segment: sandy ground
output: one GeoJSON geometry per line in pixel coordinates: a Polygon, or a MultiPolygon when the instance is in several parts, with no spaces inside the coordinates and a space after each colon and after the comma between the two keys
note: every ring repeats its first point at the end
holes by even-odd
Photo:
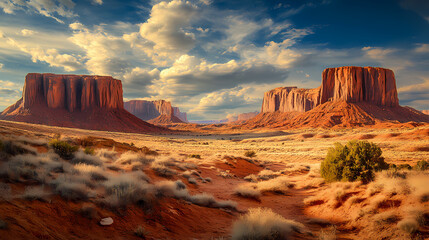
{"type": "Polygon", "coordinates": [[[341,129],[337,130],[315,129],[273,131],[273,130],[250,131],[239,133],[218,133],[214,134],[190,132],[180,132],[176,134],[162,135],[153,135],[86,130],[69,128],[53,127],[34,124],[0,121],[0,131],[15,132],[19,134],[27,133],[42,136],[52,136],[57,133],[67,137],[76,138],[87,136],[91,136],[114,139],[119,142],[132,143],[139,147],[145,146],[164,154],[174,153],[183,154],[199,154],[206,160],[216,156],[231,155],[242,156],[248,150],[255,151],[259,160],[287,163],[318,163],[325,157],[327,149],[336,142],[345,143],[351,140],[367,140],[378,144],[381,148],[387,162],[396,164],[407,163],[412,165],[416,162],[423,159],[429,159],[429,151],[419,151],[419,148],[429,147],[429,126],[412,128],[376,129],[341,129]]]}
{"type": "MultiPolygon", "coordinates": [[[[148,231],[147,239],[229,239],[233,222],[249,208],[262,207],[269,207],[275,212],[288,219],[293,219],[304,224],[314,235],[299,234],[297,239],[333,239],[320,237],[325,228],[319,224],[308,224],[310,220],[321,217],[318,213],[330,210],[313,208],[306,209],[304,199],[316,195],[328,186],[300,187],[301,184],[312,181],[307,171],[285,173],[297,187],[288,190],[285,194],[265,193],[257,200],[239,197],[234,194],[234,189],[239,185],[248,183],[242,178],[251,174],[257,174],[264,169],[276,171],[283,169],[290,164],[297,166],[301,164],[316,165],[325,157],[327,149],[337,142],[345,143],[350,140],[366,140],[377,143],[383,151],[383,155],[388,163],[414,165],[418,160],[429,160],[429,126],[410,128],[380,129],[341,129],[337,130],[315,129],[281,131],[265,130],[215,134],[192,132],[180,132],[176,134],[162,135],[135,134],[74,129],[4,121],[0,121],[0,135],[24,135],[31,138],[50,138],[57,134],[61,134],[62,138],[82,138],[88,136],[112,139],[120,143],[125,143],[154,150],[163,155],[178,155],[186,156],[192,154],[200,155],[202,159],[186,158],[190,162],[198,163],[198,170],[203,177],[213,179],[208,183],[202,183],[199,179],[197,185],[191,184],[179,174],[168,180],[181,180],[185,182],[191,194],[208,193],[220,200],[232,200],[238,203],[237,212],[196,206],[179,200],[165,199],[160,202],[155,214],[147,214],[137,207],[132,205],[125,213],[117,214],[105,209],[98,209],[99,216],[115,216],[115,225],[109,229],[98,226],[98,219],[90,220],[77,216],[76,212],[83,203],[69,203],[57,196],[46,202],[18,200],[9,202],[0,202],[0,217],[10,222],[9,232],[1,233],[0,239],[22,238],[71,239],[85,238],[92,239],[129,239],[136,238],[133,234],[133,230],[139,224],[145,227],[148,231]],[[256,152],[255,163],[251,163],[241,158],[248,149],[256,152]],[[221,177],[219,171],[231,173],[232,177],[221,177]]],[[[329,218],[330,222],[335,223],[338,227],[335,233],[338,239],[363,239],[355,236],[360,230],[355,228],[350,230],[344,223],[346,214],[341,218],[329,218]]],[[[164,180],[146,168],[144,172],[154,181],[164,180]]],[[[22,193],[24,186],[15,184],[12,190],[17,194],[22,193]]]]}

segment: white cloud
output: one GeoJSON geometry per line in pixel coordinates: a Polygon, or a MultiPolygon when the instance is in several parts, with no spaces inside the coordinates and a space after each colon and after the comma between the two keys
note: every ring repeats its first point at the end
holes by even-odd
{"type": "Polygon", "coordinates": [[[151,11],[150,18],[145,23],[141,24],[140,33],[141,37],[150,41],[154,44],[151,49],[147,48],[145,50],[158,65],[167,65],[176,59],[176,58],[192,49],[195,45],[195,38],[194,34],[187,30],[190,26],[192,18],[196,15],[198,7],[187,1],[175,0],[169,2],[161,2],[153,6],[151,11]]]}
{"type": "Polygon", "coordinates": [[[61,23],[65,23],[59,17],[64,17],[68,18],[76,16],[71,9],[74,9],[75,3],[71,0],[0,0],[0,7],[5,13],[9,14],[13,14],[19,10],[25,10],[37,13],[46,17],[52,18],[61,23]]]}
{"type": "Polygon", "coordinates": [[[2,70],[4,66],[4,64],[0,63],[0,70],[2,70]]]}
{"type": "Polygon", "coordinates": [[[26,29],[22,29],[21,31],[21,35],[24,36],[31,36],[35,34],[36,33],[38,32],[32,30],[26,29]]]}
{"type": "Polygon", "coordinates": [[[102,5],[103,4],[103,0],[93,0],[93,2],[92,0],[93,4],[98,5],[102,5]]]}
{"type": "Polygon", "coordinates": [[[66,71],[74,71],[82,69],[82,64],[78,57],[68,54],[63,54],[59,53],[57,49],[53,48],[48,49],[44,49],[38,46],[34,47],[18,42],[10,37],[8,40],[9,44],[17,48],[21,51],[30,55],[33,62],[39,61],[48,63],[50,66],[57,67],[62,67],[66,71]]]}
{"type": "Polygon", "coordinates": [[[429,44],[419,44],[417,48],[415,50],[416,52],[421,53],[428,53],[429,51],[429,44]]]}

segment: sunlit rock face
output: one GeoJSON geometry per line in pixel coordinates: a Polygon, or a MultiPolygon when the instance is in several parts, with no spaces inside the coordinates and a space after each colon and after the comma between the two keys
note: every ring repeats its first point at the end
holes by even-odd
{"type": "Polygon", "coordinates": [[[56,126],[108,131],[144,133],[166,131],[164,129],[154,126],[141,120],[124,109],[122,84],[121,81],[108,76],[68,75],[59,75],[47,73],[30,73],[26,76],[21,99],[0,113],[0,119],[5,120],[24,122],[56,126]]]}
{"type": "Polygon", "coordinates": [[[329,100],[344,100],[348,102],[365,102],[380,106],[385,106],[392,107],[399,106],[398,94],[397,93],[395,76],[392,70],[382,68],[366,67],[341,67],[337,68],[328,68],[323,71],[322,76],[322,84],[320,88],[320,104],[324,103],[329,100]]]}
{"type": "Polygon", "coordinates": [[[45,105],[49,108],[62,108],[66,109],[70,112],[81,111],[94,108],[113,109],[123,109],[122,86],[121,81],[108,76],[67,75],[62,75],[33,73],[29,73],[26,77],[23,92],[23,106],[25,110],[37,105],[45,105]]]}
{"type": "MultiPolygon", "coordinates": [[[[125,102],[124,106],[126,110],[143,120],[151,120],[163,115],[171,119],[172,122],[176,122],[178,121],[183,122],[187,122],[187,117],[186,113],[181,113],[178,107],[173,107],[169,101],[161,100],[150,101],[142,100],[133,100],[125,102]]],[[[166,119],[164,116],[164,122],[166,119]]]]}
{"type": "Polygon", "coordinates": [[[382,68],[364,67],[358,67],[346,66],[348,67],[329,68],[325,69],[322,74],[322,85],[314,89],[302,89],[295,87],[282,87],[271,90],[265,93],[263,100],[261,112],[306,112],[325,102],[341,100],[352,103],[363,102],[380,106],[394,107],[399,105],[395,76],[392,70],[382,68]]]}

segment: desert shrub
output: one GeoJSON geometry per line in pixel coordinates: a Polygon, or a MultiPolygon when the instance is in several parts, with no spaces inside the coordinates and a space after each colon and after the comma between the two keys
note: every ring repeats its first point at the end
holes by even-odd
{"type": "Polygon", "coordinates": [[[136,236],[144,239],[148,233],[144,228],[145,227],[142,227],[141,225],[137,227],[134,231],[134,235],[136,236]]]}
{"type": "Polygon", "coordinates": [[[144,146],[144,147],[141,148],[141,152],[146,155],[150,155],[155,156],[159,155],[159,153],[153,150],[149,149],[149,148],[144,146]]]}
{"type": "Polygon", "coordinates": [[[248,184],[244,184],[246,185],[241,185],[237,187],[234,191],[234,194],[246,198],[251,198],[257,200],[259,200],[261,195],[261,193],[254,185],[248,184]]]}
{"type": "Polygon", "coordinates": [[[27,154],[31,154],[35,155],[37,152],[38,151],[34,148],[30,146],[22,144],[23,143],[16,142],[9,140],[5,141],[3,141],[1,142],[0,151],[1,151],[9,155],[15,156],[16,155],[27,154]]]}
{"type": "Polygon", "coordinates": [[[321,175],[327,182],[340,181],[359,181],[368,182],[374,180],[374,172],[389,168],[382,155],[382,151],[376,144],[365,141],[351,141],[344,145],[336,142],[335,147],[329,149],[326,157],[321,164],[321,175]]]}
{"type": "Polygon", "coordinates": [[[8,227],[8,223],[1,219],[0,220],[0,229],[7,229],[8,227]]]}
{"type": "Polygon", "coordinates": [[[89,155],[80,150],[76,152],[70,162],[73,164],[78,164],[82,163],[84,164],[97,166],[101,166],[103,165],[103,161],[97,156],[95,156],[89,155]]]}
{"type": "Polygon", "coordinates": [[[198,154],[192,154],[187,157],[192,158],[201,159],[201,156],[198,154]]]}
{"type": "Polygon", "coordinates": [[[292,236],[293,232],[300,232],[305,227],[300,223],[296,222],[292,220],[288,220],[274,212],[270,209],[264,208],[250,208],[247,214],[243,215],[233,224],[232,240],[251,240],[256,239],[267,240],[284,239],[288,239],[292,236]]]}
{"type": "Polygon", "coordinates": [[[57,166],[58,162],[53,162],[50,155],[44,154],[39,156],[35,156],[30,154],[23,155],[17,155],[12,157],[8,162],[4,164],[0,170],[0,175],[3,177],[8,179],[8,181],[16,182],[35,181],[40,183],[44,182],[47,175],[49,171],[57,166]]]}
{"type": "Polygon", "coordinates": [[[212,195],[205,193],[201,193],[203,194],[197,194],[189,197],[189,200],[194,204],[201,206],[213,208],[224,208],[233,209],[235,210],[237,206],[237,203],[233,201],[219,201],[215,199],[212,195]]]}
{"type": "Polygon", "coordinates": [[[78,150],[78,146],[76,146],[72,145],[67,142],[58,140],[59,139],[53,139],[49,144],[60,157],[66,160],[70,160],[73,158],[73,154],[78,150]]]}
{"type": "Polygon", "coordinates": [[[249,150],[247,151],[246,151],[244,155],[246,156],[244,157],[247,157],[252,158],[256,156],[256,152],[254,151],[249,150]]]}
{"type": "Polygon", "coordinates": [[[22,198],[23,198],[30,201],[37,200],[42,201],[46,201],[46,197],[48,196],[48,193],[45,192],[43,186],[27,186],[22,196],[22,198]]]}
{"type": "Polygon", "coordinates": [[[137,204],[142,207],[146,208],[150,208],[154,199],[154,193],[152,185],[147,183],[148,178],[144,173],[138,172],[133,172],[131,173],[126,173],[115,176],[111,176],[104,184],[106,192],[109,196],[106,198],[106,202],[112,207],[125,207],[129,204],[137,204]]]}
{"type": "Polygon", "coordinates": [[[397,223],[398,228],[405,232],[409,234],[412,234],[418,230],[419,226],[419,225],[418,221],[412,218],[406,218],[397,223]]]}
{"type": "Polygon", "coordinates": [[[429,162],[424,160],[421,160],[417,162],[414,168],[417,170],[421,171],[425,171],[425,170],[429,169],[429,162]]]}
{"type": "Polygon", "coordinates": [[[62,183],[57,185],[55,190],[57,194],[58,194],[62,197],[67,200],[77,201],[80,200],[84,200],[88,199],[88,190],[85,184],[76,182],[64,182],[62,183]]]}
{"type": "Polygon", "coordinates": [[[90,155],[95,155],[95,150],[93,148],[89,147],[85,147],[84,152],[85,154],[90,155]]]}
{"type": "Polygon", "coordinates": [[[122,154],[121,155],[115,162],[115,164],[119,164],[123,165],[127,164],[140,163],[143,165],[146,165],[154,161],[153,160],[153,159],[145,157],[146,156],[141,153],[135,153],[130,151],[122,154]]]}
{"type": "Polygon", "coordinates": [[[79,209],[78,213],[82,216],[89,219],[94,219],[97,215],[97,211],[94,205],[92,204],[85,204],[79,209]]]}
{"type": "Polygon", "coordinates": [[[107,178],[104,170],[98,166],[90,165],[82,163],[79,163],[74,166],[75,171],[76,171],[79,173],[86,174],[90,175],[91,179],[94,180],[98,181],[99,180],[107,180],[107,178]]]}
{"type": "Polygon", "coordinates": [[[4,183],[0,182],[0,199],[9,200],[11,197],[11,188],[9,184],[4,183]]]}
{"type": "Polygon", "coordinates": [[[188,182],[192,184],[197,185],[198,184],[196,179],[194,178],[188,178],[188,182]]]}
{"type": "Polygon", "coordinates": [[[287,176],[281,176],[276,178],[265,181],[258,182],[256,186],[257,189],[261,192],[272,192],[282,194],[286,193],[289,189],[294,187],[294,183],[293,185],[289,180],[287,176]]]}

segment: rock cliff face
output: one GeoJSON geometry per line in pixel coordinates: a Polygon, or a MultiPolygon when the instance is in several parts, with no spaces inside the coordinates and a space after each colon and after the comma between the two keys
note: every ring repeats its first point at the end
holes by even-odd
{"type": "Polygon", "coordinates": [[[123,109],[122,86],[121,81],[108,76],[63,75],[31,73],[26,76],[23,93],[23,107],[27,109],[37,105],[45,105],[49,108],[53,109],[60,108],[66,108],[69,112],[80,111],[93,108],[114,109],[123,109]]]}
{"type": "Polygon", "coordinates": [[[261,112],[273,112],[277,111],[284,112],[294,112],[292,111],[300,112],[304,112],[310,110],[315,107],[318,103],[319,97],[319,89],[302,89],[295,87],[280,87],[267,92],[264,95],[261,112]]]}
{"type": "Polygon", "coordinates": [[[174,115],[175,116],[181,120],[183,122],[188,122],[187,115],[187,113],[185,112],[180,112],[180,109],[177,107],[173,107],[174,115]]]}
{"type": "Polygon", "coordinates": [[[168,118],[173,122],[186,122],[187,120],[186,113],[181,113],[179,109],[172,106],[170,102],[163,100],[150,101],[142,100],[130,100],[132,101],[125,102],[124,106],[126,110],[143,120],[150,120],[155,119],[164,114],[167,117],[162,117],[162,123],[166,123],[168,118]],[[182,120],[183,117],[186,121],[182,120]]]}
{"type": "Polygon", "coordinates": [[[145,132],[164,131],[164,129],[154,126],[143,121],[126,111],[123,106],[123,94],[121,81],[108,76],[70,75],[58,75],[47,73],[43,74],[37,73],[29,73],[26,77],[22,97],[19,101],[6,109],[0,115],[0,119],[41,124],[64,127],[71,127],[87,129],[128,132],[145,132]]]}
{"type": "Polygon", "coordinates": [[[384,68],[362,67],[339,67],[337,68],[328,68],[323,71],[322,76],[322,84],[319,88],[311,89],[301,89],[294,87],[283,87],[274,89],[265,93],[261,112],[265,113],[278,111],[283,112],[306,112],[328,101],[337,101],[341,100],[352,103],[363,102],[380,106],[394,107],[399,105],[395,79],[393,71],[384,68]]]}
{"type": "Polygon", "coordinates": [[[323,71],[322,76],[322,84],[320,88],[320,93],[319,102],[322,104],[330,100],[344,100],[347,102],[365,102],[379,106],[385,106],[392,107],[399,106],[398,96],[396,86],[396,82],[394,74],[392,70],[382,68],[364,67],[341,67],[337,68],[328,68],[323,71]]]}

